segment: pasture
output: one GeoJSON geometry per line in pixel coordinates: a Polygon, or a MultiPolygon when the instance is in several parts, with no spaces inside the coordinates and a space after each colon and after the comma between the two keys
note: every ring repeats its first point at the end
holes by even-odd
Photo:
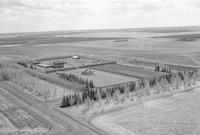
{"type": "Polygon", "coordinates": [[[200,88],[196,88],[193,90],[185,93],[181,93],[173,95],[173,96],[146,102],[138,106],[134,106],[117,111],[98,116],[92,120],[92,123],[99,128],[113,135],[126,135],[124,134],[133,135],[174,135],[198,135],[200,131],[199,127],[200,125],[200,119],[199,114],[200,108],[199,104],[200,100],[199,98],[200,94],[200,88]]]}
{"type": "Polygon", "coordinates": [[[156,77],[158,77],[162,75],[162,73],[154,71],[149,70],[136,67],[124,66],[125,65],[111,64],[106,64],[108,65],[103,65],[90,67],[90,69],[99,70],[101,71],[113,73],[127,76],[136,78],[141,79],[150,79],[156,77]]]}
{"type": "Polygon", "coordinates": [[[69,73],[79,76],[81,78],[88,80],[92,80],[94,82],[94,86],[97,87],[103,87],[105,86],[117,84],[125,82],[134,81],[138,79],[135,78],[126,76],[112,73],[105,72],[96,70],[92,70],[93,72],[93,74],[89,75],[84,75],[80,73],[84,71],[87,69],[78,69],[76,70],[72,70],[60,72],[62,73],[71,74],[69,73]]]}

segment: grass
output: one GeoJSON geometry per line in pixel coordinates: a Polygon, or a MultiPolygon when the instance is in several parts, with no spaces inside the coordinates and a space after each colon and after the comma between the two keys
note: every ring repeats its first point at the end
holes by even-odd
{"type": "Polygon", "coordinates": [[[103,65],[99,66],[89,67],[92,69],[108,72],[118,74],[127,76],[136,78],[141,79],[149,79],[153,78],[157,76],[157,77],[161,75],[161,73],[153,71],[148,70],[135,67],[126,66],[115,64],[106,64],[108,65],[103,65]]]}
{"type": "Polygon", "coordinates": [[[91,75],[84,75],[80,73],[85,70],[87,69],[76,69],[78,70],[63,71],[63,73],[69,74],[71,73],[80,77],[81,78],[83,78],[89,80],[93,80],[95,87],[102,87],[110,85],[118,84],[120,83],[132,81],[137,80],[136,78],[126,76],[122,75],[115,74],[101,71],[95,70],[91,70],[95,73],[91,75]]]}
{"type": "Polygon", "coordinates": [[[135,106],[121,110],[101,115],[95,118],[94,122],[96,126],[101,128],[114,135],[119,135],[128,134],[133,135],[137,134],[142,135],[151,135],[153,134],[158,135],[162,134],[163,135],[174,134],[179,135],[198,134],[200,131],[199,127],[200,121],[199,113],[200,109],[199,104],[200,88],[195,88],[195,89],[186,93],[182,93],[173,95],[173,96],[146,102],[143,105],[135,106]]]}

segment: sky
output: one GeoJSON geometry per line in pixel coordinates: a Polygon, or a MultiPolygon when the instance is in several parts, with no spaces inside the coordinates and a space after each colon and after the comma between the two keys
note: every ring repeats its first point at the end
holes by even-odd
{"type": "Polygon", "coordinates": [[[0,0],[0,33],[21,32],[43,31],[60,30],[73,30],[86,29],[127,28],[148,27],[171,26],[187,26],[200,25],[200,0],[0,0]]]}

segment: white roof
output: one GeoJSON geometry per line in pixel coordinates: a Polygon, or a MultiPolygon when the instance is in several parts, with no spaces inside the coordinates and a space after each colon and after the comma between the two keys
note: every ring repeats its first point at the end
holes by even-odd
{"type": "Polygon", "coordinates": [[[37,66],[45,68],[53,67],[53,66],[48,64],[40,63],[41,64],[37,64],[37,66]]]}
{"type": "Polygon", "coordinates": [[[71,58],[79,58],[79,56],[75,55],[71,58]]]}

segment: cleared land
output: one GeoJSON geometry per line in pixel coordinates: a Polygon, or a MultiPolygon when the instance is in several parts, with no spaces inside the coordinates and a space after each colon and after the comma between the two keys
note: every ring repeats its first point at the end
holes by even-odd
{"type": "Polygon", "coordinates": [[[117,84],[121,83],[126,82],[137,80],[136,78],[126,76],[117,74],[110,73],[96,70],[92,70],[93,72],[93,74],[91,75],[85,75],[81,74],[81,72],[87,70],[85,69],[79,69],[75,70],[65,71],[61,72],[62,73],[71,74],[69,73],[79,76],[81,78],[89,80],[92,80],[94,83],[95,87],[101,87],[111,85],[117,84]]]}
{"type": "Polygon", "coordinates": [[[193,90],[185,93],[177,94],[171,97],[164,98],[151,101],[145,103],[141,105],[123,109],[124,110],[109,113],[104,115],[101,115],[97,117],[92,121],[94,125],[108,132],[113,135],[126,135],[124,134],[131,135],[198,135],[200,131],[200,119],[199,114],[200,108],[199,104],[200,100],[199,98],[200,94],[200,87],[193,90]]]}
{"type": "Polygon", "coordinates": [[[22,109],[18,107],[14,104],[6,99],[5,97],[1,96],[0,97],[0,134],[5,134],[3,135],[12,134],[26,134],[37,135],[41,135],[47,132],[48,131],[44,126],[44,125],[39,122],[41,121],[39,121],[22,109]]]}
{"type": "Polygon", "coordinates": [[[92,69],[108,72],[112,73],[119,74],[132,77],[140,79],[149,79],[153,78],[157,76],[161,76],[162,74],[158,72],[148,70],[135,67],[126,66],[122,65],[114,64],[108,64],[106,65],[102,65],[98,66],[90,67],[92,69]]]}

